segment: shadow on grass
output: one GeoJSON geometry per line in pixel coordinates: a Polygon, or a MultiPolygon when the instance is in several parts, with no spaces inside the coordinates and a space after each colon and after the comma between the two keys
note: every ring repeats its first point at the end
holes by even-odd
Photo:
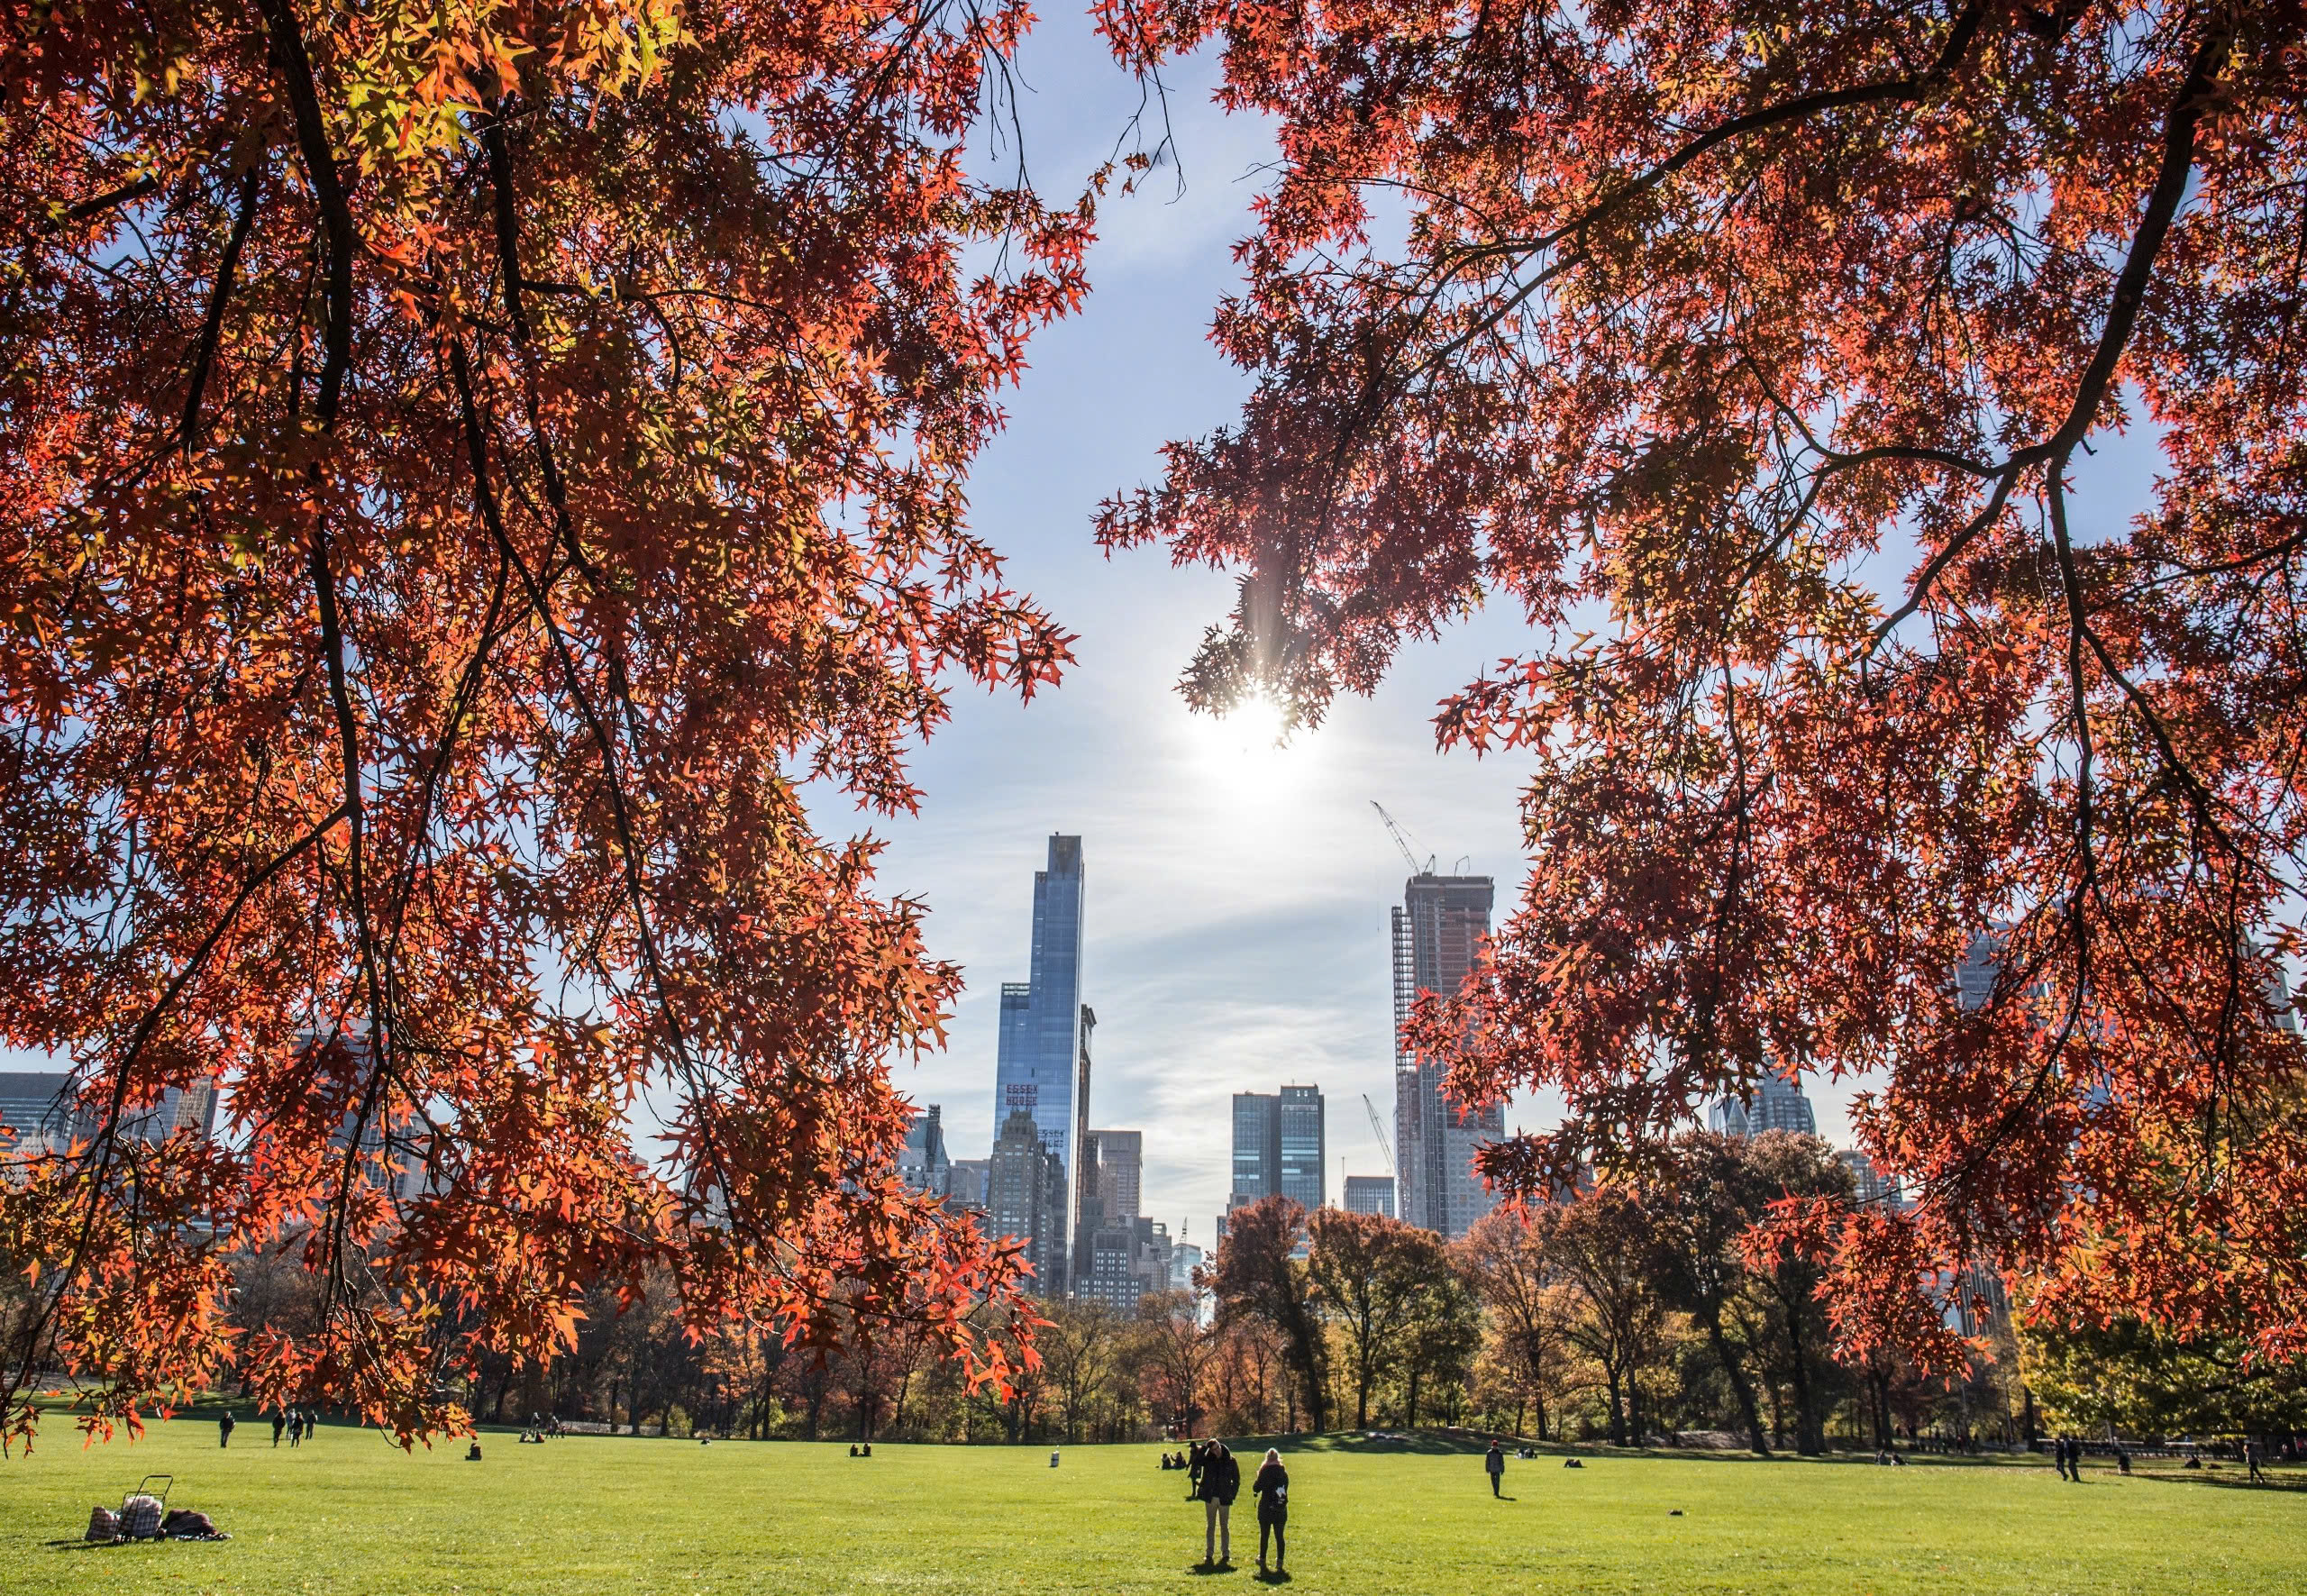
{"type": "Polygon", "coordinates": [[[2253,1483],[2240,1469],[2231,1475],[2206,1471],[2141,1471],[2129,1476],[2161,1483],[2229,1491],[2260,1491],[2280,1494],[2307,1494],[2307,1473],[2284,1473],[2272,1475],[2261,1482],[2253,1483]]]}
{"type": "MultiPolygon", "coordinates": [[[[1237,1456],[1271,1447],[1283,1454],[1332,1452],[1351,1455],[1478,1455],[1488,1450],[1491,1432],[1420,1430],[1410,1432],[1379,1432],[1348,1431],[1272,1435],[1225,1439],[1237,1456]]],[[[1532,1459],[1509,1455],[1509,1464],[1574,1458],[1591,1462],[1612,1459],[1664,1459],[1731,1464],[1793,1462],[1845,1466],[1882,1467],[1872,1452],[1832,1452],[1806,1457],[1790,1451],[1763,1455],[1748,1450],[1699,1446],[1679,1447],[1613,1446],[1605,1443],[1536,1442],[1500,1433],[1508,1446],[1533,1451],[1532,1459]]],[[[2028,1464],[2027,1457],[1916,1452],[1901,1454],[1909,1465],[1993,1467],[2028,1464]]]]}

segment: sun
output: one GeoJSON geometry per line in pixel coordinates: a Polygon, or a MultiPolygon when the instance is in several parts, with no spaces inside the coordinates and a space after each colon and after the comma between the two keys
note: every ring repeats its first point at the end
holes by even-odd
{"type": "Polygon", "coordinates": [[[1307,762],[1301,738],[1291,735],[1288,715],[1280,703],[1262,693],[1245,697],[1222,715],[1195,714],[1190,716],[1192,756],[1199,783],[1215,796],[1221,795],[1236,803],[1268,801],[1283,795],[1292,786],[1307,762]]]}

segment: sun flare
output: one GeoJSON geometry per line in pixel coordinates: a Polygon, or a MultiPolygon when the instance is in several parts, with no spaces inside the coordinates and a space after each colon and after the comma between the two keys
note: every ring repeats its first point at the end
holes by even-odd
{"type": "Polygon", "coordinates": [[[1280,704],[1262,694],[1244,698],[1221,716],[1194,714],[1190,717],[1195,760],[1206,786],[1236,801],[1267,802],[1284,794],[1303,770],[1307,761],[1302,734],[1290,735],[1286,712],[1280,704]]]}

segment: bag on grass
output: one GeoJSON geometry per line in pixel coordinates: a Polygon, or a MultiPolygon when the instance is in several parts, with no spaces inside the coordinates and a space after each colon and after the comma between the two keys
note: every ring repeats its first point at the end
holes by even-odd
{"type": "Polygon", "coordinates": [[[173,1538],[211,1538],[218,1535],[214,1526],[206,1513],[187,1509],[178,1509],[168,1513],[162,1524],[163,1533],[173,1538]]]}
{"type": "Polygon", "coordinates": [[[119,1537],[119,1523],[117,1515],[108,1508],[99,1505],[93,1509],[85,1537],[88,1542],[110,1542],[119,1537]]]}
{"type": "Polygon", "coordinates": [[[161,1500],[147,1494],[132,1494],[124,1500],[118,1526],[119,1535],[125,1538],[142,1538],[159,1535],[162,1514],[161,1500]]]}

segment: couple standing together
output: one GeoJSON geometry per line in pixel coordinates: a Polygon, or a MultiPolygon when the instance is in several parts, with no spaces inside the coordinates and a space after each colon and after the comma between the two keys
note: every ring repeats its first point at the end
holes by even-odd
{"type": "MultiPolygon", "coordinates": [[[[1194,1498],[1204,1501],[1206,1511],[1205,1567],[1230,1565],[1230,1508],[1240,1491],[1241,1475],[1238,1460],[1221,1441],[1210,1440],[1194,1447],[1191,1461],[1194,1498]]],[[[1273,1555],[1272,1572],[1281,1573],[1286,1556],[1285,1538],[1288,1507],[1288,1474],[1276,1450],[1269,1448],[1252,1483],[1260,1528],[1259,1573],[1268,1573],[1267,1550],[1270,1538],[1273,1555]]]]}

